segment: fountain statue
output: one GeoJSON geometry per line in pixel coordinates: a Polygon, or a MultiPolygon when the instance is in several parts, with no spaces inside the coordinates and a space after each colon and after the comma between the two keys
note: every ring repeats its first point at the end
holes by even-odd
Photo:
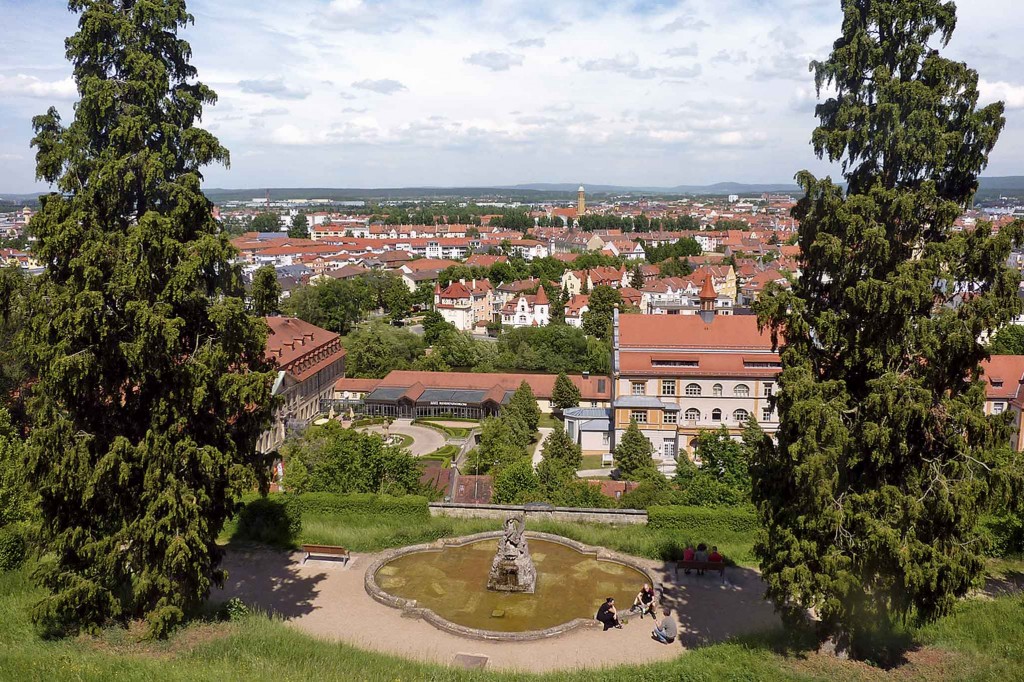
{"type": "Polygon", "coordinates": [[[506,518],[503,535],[499,540],[497,552],[492,563],[488,578],[487,589],[495,591],[534,593],[536,584],[536,570],[524,535],[525,525],[525,514],[517,514],[506,518]]]}

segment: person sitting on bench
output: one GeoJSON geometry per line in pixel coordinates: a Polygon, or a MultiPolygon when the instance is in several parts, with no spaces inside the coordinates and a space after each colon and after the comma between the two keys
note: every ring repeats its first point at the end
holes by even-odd
{"type": "Polygon", "coordinates": [[[713,546],[710,554],[708,558],[708,562],[723,562],[724,560],[723,556],[718,552],[717,546],[713,546]]]}
{"type": "Polygon", "coordinates": [[[633,610],[638,611],[641,619],[646,613],[650,613],[653,619],[657,619],[654,610],[654,599],[655,593],[650,584],[644,583],[641,589],[634,600],[633,610]]]}
{"type": "MultiPolygon", "coordinates": [[[[693,562],[695,555],[695,551],[692,544],[688,544],[686,548],[683,551],[683,562],[693,562]]],[[[690,568],[685,568],[685,574],[690,574],[690,568]]]]}
{"type": "MultiPolygon", "coordinates": [[[[706,563],[708,559],[707,545],[701,542],[697,547],[694,560],[698,562],[702,562],[706,563]]],[[[704,575],[704,569],[702,568],[697,570],[697,575],[704,575]]]]}
{"type": "Polygon", "coordinates": [[[613,627],[622,629],[622,626],[617,615],[613,597],[608,597],[604,603],[600,607],[595,617],[600,622],[604,625],[604,632],[613,627]]]}

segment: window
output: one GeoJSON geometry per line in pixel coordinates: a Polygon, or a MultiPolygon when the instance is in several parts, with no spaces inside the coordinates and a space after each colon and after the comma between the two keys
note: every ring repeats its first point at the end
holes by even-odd
{"type": "Polygon", "coordinates": [[[643,410],[631,410],[630,415],[631,421],[634,421],[639,424],[644,424],[648,423],[648,416],[647,411],[643,410]]]}
{"type": "Polygon", "coordinates": [[[701,396],[701,387],[695,383],[691,383],[686,385],[685,392],[686,396],[701,396]]]}
{"type": "Polygon", "coordinates": [[[738,397],[748,397],[750,392],[749,387],[745,384],[738,384],[734,389],[734,395],[738,397]]]}
{"type": "Polygon", "coordinates": [[[691,421],[696,421],[700,419],[700,411],[695,408],[690,408],[685,411],[685,419],[691,421]]]}
{"type": "Polygon", "coordinates": [[[678,420],[678,412],[664,412],[664,424],[677,424],[678,420]]]}
{"type": "Polygon", "coordinates": [[[734,411],[733,416],[734,420],[738,422],[744,422],[749,418],[749,414],[746,410],[742,409],[738,409],[734,411]]]}
{"type": "Polygon", "coordinates": [[[598,387],[598,392],[603,393],[606,389],[606,380],[602,378],[597,381],[598,387]]]}
{"type": "Polygon", "coordinates": [[[602,435],[602,445],[606,446],[609,445],[610,440],[608,432],[603,432],[602,435]]]}
{"type": "Polygon", "coordinates": [[[675,380],[662,380],[661,385],[661,396],[676,396],[676,388],[677,388],[675,380]]]}
{"type": "Polygon", "coordinates": [[[770,421],[772,417],[772,408],[768,407],[764,407],[762,410],[762,421],[770,421]]]}
{"type": "Polygon", "coordinates": [[[763,393],[764,397],[771,397],[773,394],[773,384],[769,382],[763,385],[763,393]]]}
{"type": "Polygon", "coordinates": [[[712,421],[721,422],[722,418],[722,412],[719,408],[712,409],[712,421]]]}
{"type": "Polygon", "coordinates": [[[715,383],[713,387],[713,396],[717,397],[721,397],[723,394],[723,385],[715,383]]]}
{"type": "Polygon", "coordinates": [[[993,408],[992,413],[995,414],[1001,414],[1005,408],[1005,404],[1001,402],[997,402],[993,404],[993,408]]]}
{"type": "Polygon", "coordinates": [[[641,396],[645,395],[646,382],[639,382],[635,381],[631,383],[631,394],[634,396],[641,396]]]}

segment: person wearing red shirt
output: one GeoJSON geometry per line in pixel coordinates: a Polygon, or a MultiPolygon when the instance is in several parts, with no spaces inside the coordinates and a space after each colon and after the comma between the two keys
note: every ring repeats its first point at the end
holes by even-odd
{"type": "Polygon", "coordinates": [[[708,561],[713,562],[723,562],[723,557],[718,551],[716,546],[713,546],[710,554],[708,557],[708,561]]]}
{"type": "MultiPolygon", "coordinates": [[[[695,551],[692,545],[687,545],[683,552],[683,562],[689,562],[694,561],[695,551]]],[[[690,574],[690,568],[685,568],[685,574],[690,574]]]]}

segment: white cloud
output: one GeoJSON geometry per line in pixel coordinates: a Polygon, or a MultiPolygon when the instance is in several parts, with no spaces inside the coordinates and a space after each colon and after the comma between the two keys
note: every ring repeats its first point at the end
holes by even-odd
{"type": "Polygon", "coordinates": [[[407,90],[406,86],[400,82],[392,79],[380,79],[376,80],[370,79],[366,79],[352,83],[352,87],[360,89],[366,90],[380,94],[388,95],[407,90]]]}
{"type": "Polygon", "coordinates": [[[524,61],[524,55],[506,52],[491,51],[475,52],[463,60],[467,63],[486,68],[492,71],[506,71],[515,66],[521,66],[524,61]]]}
{"type": "Polygon", "coordinates": [[[689,45],[675,47],[664,51],[664,55],[670,57],[684,57],[697,56],[699,53],[699,48],[697,42],[691,42],[689,45]]]}
{"type": "Polygon", "coordinates": [[[311,94],[309,90],[290,85],[281,77],[269,79],[262,79],[242,80],[238,82],[239,89],[245,93],[263,95],[281,99],[293,99],[297,100],[306,98],[311,94]]]}
{"type": "Polygon", "coordinates": [[[520,39],[509,44],[514,47],[524,48],[535,47],[545,47],[547,41],[543,38],[529,38],[525,39],[520,39]]]}
{"type": "Polygon", "coordinates": [[[68,100],[77,98],[77,89],[75,83],[70,77],[56,81],[45,81],[33,76],[18,74],[14,76],[0,75],[0,95],[15,97],[22,97],[60,99],[68,100]]]}
{"type": "Polygon", "coordinates": [[[1007,110],[1015,110],[1024,109],[1024,84],[1019,85],[1002,81],[990,82],[981,79],[978,84],[980,97],[984,102],[999,101],[1003,101],[1007,110]]]}

